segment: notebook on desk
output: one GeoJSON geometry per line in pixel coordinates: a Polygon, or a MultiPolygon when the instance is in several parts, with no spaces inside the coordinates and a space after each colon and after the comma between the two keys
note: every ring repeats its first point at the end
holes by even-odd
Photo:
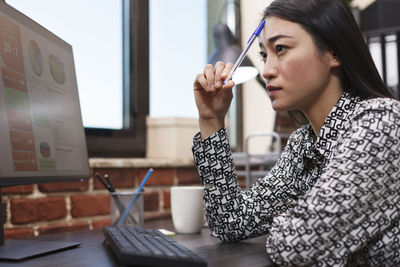
{"type": "Polygon", "coordinates": [[[152,266],[181,266],[202,267],[207,266],[207,262],[202,258],[187,248],[181,245],[174,240],[163,234],[159,230],[140,228],[142,227],[130,226],[114,226],[110,227],[105,227],[103,232],[106,238],[107,243],[117,258],[120,264],[127,265],[152,266]]]}

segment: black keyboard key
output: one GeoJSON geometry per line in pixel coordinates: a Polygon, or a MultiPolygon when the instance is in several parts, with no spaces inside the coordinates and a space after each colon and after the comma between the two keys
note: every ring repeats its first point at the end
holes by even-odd
{"type": "Polygon", "coordinates": [[[121,264],[129,265],[154,266],[183,266],[200,267],[207,266],[207,262],[199,256],[170,238],[166,236],[157,230],[149,229],[133,226],[115,226],[111,227],[105,227],[104,232],[107,241],[113,251],[121,264]]]}

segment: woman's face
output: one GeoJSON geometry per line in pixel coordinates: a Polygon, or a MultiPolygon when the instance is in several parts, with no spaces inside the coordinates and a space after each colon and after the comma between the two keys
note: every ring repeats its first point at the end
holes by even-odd
{"type": "Polygon", "coordinates": [[[267,17],[265,26],[260,39],[261,55],[264,62],[263,76],[267,81],[267,86],[268,94],[272,102],[273,109],[277,111],[292,110],[300,110],[307,114],[311,110],[313,105],[315,105],[332,85],[331,68],[339,64],[334,57],[331,52],[320,52],[314,44],[311,35],[302,28],[299,24],[295,23],[275,17],[267,17]]]}

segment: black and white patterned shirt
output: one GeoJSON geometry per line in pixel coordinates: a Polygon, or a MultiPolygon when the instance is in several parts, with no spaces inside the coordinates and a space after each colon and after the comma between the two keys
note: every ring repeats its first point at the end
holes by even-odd
{"type": "Polygon", "coordinates": [[[244,191],[238,186],[237,177],[225,128],[201,141],[199,132],[194,138],[193,153],[196,165],[205,189],[205,213],[213,235],[225,242],[235,242],[267,233],[266,249],[273,261],[281,265],[358,266],[400,266],[400,103],[394,99],[382,98],[362,100],[345,92],[330,113],[321,129],[318,137],[315,136],[310,125],[305,125],[292,133],[277,163],[266,177],[259,179],[249,190],[244,191]]]}

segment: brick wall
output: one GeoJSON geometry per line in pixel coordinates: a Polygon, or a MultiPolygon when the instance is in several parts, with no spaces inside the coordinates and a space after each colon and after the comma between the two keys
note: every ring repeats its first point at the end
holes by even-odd
{"type": "MultiPolygon", "coordinates": [[[[50,233],[89,229],[98,229],[110,223],[109,215],[110,211],[110,200],[108,192],[98,180],[93,177],[87,180],[63,183],[52,183],[7,187],[2,189],[2,197],[6,212],[5,235],[5,239],[30,237],[50,233]]],[[[144,200],[145,220],[170,217],[170,187],[174,185],[199,185],[201,181],[194,166],[184,167],[153,167],[154,172],[146,184],[144,192],[144,200]]],[[[107,174],[117,191],[135,191],[149,167],[135,168],[130,167],[112,168],[96,168],[92,168],[92,173],[107,174]]]]}

